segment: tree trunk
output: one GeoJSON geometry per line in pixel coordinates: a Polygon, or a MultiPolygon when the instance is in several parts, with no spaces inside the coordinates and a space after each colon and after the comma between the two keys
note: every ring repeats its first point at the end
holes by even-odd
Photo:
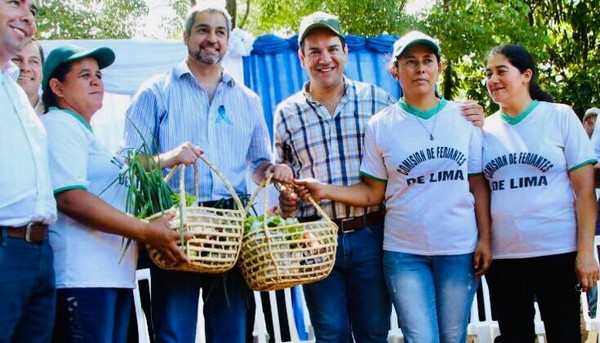
{"type": "Polygon", "coordinates": [[[452,98],[453,89],[454,83],[452,77],[452,65],[451,61],[447,61],[443,71],[444,72],[443,87],[443,97],[446,99],[451,100],[452,98]]]}
{"type": "Polygon", "coordinates": [[[237,4],[236,0],[226,0],[226,8],[232,18],[232,25],[231,29],[235,28],[236,26],[236,18],[237,8],[237,4]]]}

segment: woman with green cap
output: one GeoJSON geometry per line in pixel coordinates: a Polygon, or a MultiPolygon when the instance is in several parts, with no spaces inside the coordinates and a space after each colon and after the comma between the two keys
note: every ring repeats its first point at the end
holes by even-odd
{"type": "Polygon", "coordinates": [[[315,200],[325,198],[355,206],[368,206],[385,201],[386,210],[384,227],[383,256],[384,277],[406,342],[465,343],[470,309],[480,276],[487,270],[491,262],[490,239],[489,190],[482,172],[481,131],[469,123],[461,114],[461,103],[438,98],[435,87],[442,68],[438,41],[421,32],[412,31],[395,42],[390,72],[401,84],[403,96],[398,102],[385,108],[370,119],[365,133],[363,157],[360,168],[363,182],[350,186],[323,185],[317,182],[296,180],[296,184],[307,187],[315,200]]]}
{"type": "MultiPolygon", "coordinates": [[[[106,47],[88,50],[75,46],[64,46],[51,51],[43,68],[42,97],[47,112],[42,120],[48,135],[50,173],[58,210],[58,220],[50,229],[50,243],[54,251],[57,293],[57,314],[53,341],[60,342],[84,341],[89,342],[125,342],[132,301],[132,290],[135,286],[137,251],[136,245],[130,246],[121,259],[121,252],[124,236],[155,247],[171,262],[186,263],[186,258],[177,245],[179,234],[168,229],[168,218],[162,217],[149,223],[124,213],[127,196],[127,179],[122,177],[126,164],[106,148],[95,136],[90,125],[92,117],[102,106],[104,91],[101,70],[114,63],[115,53],[106,47]]],[[[162,162],[167,166],[192,163],[202,151],[190,144],[175,152],[162,162]]]]}

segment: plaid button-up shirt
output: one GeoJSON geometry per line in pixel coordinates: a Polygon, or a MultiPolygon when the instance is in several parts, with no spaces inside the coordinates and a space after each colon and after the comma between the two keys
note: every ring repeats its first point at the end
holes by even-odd
{"type": "MultiPolygon", "coordinates": [[[[303,90],[291,96],[277,106],[274,121],[274,138],[276,159],[280,163],[286,163],[293,169],[296,178],[314,178],[326,183],[341,185],[350,185],[360,182],[361,178],[359,171],[362,155],[364,131],[371,116],[395,102],[394,98],[382,89],[366,83],[354,81],[344,78],[345,92],[335,110],[335,114],[330,114],[326,107],[315,101],[309,93],[309,81],[304,85],[303,90]]],[[[332,202],[324,199],[320,204],[324,211],[333,219],[339,219],[359,216],[365,214],[365,209],[332,202]]],[[[300,203],[297,215],[301,217],[316,215],[316,210],[309,204],[300,203]]],[[[378,206],[368,208],[368,213],[377,210],[378,206]]]]}

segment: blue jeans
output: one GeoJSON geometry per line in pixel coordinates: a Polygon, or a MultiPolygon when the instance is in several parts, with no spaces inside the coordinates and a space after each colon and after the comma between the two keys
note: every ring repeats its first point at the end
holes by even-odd
{"type": "Polygon", "coordinates": [[[157,342],[195,343],[199,292],[202,287],[203,293],[205,326],[207,343],[245,343],[246,333],[247,312],[253,302],[253,294],[244,281],[240,271],[237,267],[223,274],[210,274],[164,270],[152,264],[151,269],[152,318],[157,342]]]}
{"type": "Polygon", "coordinates": [[[397,313],[404,338],[406,343],[418,343],[423,342],[464,343],[466,339],[466,330],[470,313],[470,308],[479,282],[475,279],[473,265],[473,254],[437,256],[426,256],[396,252],[384,251],[384,269],[387,285],[397,313]]]}
{"type": "Polygon", "coordinates": [[[29,243],[21,239],[7,237],[6,230],[0,230],[0,272],[1,276],[0,289],[0,342],[50,342],[55,315],[55,282],[53,264],[53,252],[47,240],[41,244],[29,243]]]}
{"type": "Polygon", "coordinates": [[[389,329],[391,310],[391,303],[387,293],[383,276],[382,253],[383,225],[381,224],[366,227],[350,233],[339,233],[335,265],[330,275],[321,281],[303,286],[306,301],[317,342],[321,343],[330,342],[350,342],[352,335],[357,342],[386,342],[389,329]]]}
{"type": "Polygon", "coordinates": [[[64,288],[57,290],[57,310],[53,341],[57,343],[75,342],[90,343],[126,343],[130,316],[133,300],[132,289],[120,288],[64,288]]]}

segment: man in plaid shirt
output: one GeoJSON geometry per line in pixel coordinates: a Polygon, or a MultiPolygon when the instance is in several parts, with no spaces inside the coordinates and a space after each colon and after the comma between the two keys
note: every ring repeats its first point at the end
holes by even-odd
{"type": "MultiPolygon", "coordinates": [[[[274,119],[274,135],[277,163],[286,163],[293,169],[296,178],[314,178],[329,184],[350,185],[360,182],[359,170],[362,154],[364,130],[370,117],[386,107],[395,103],[395,99],[381,88],[366,83],[350,80],[342,74],[348,58],[348,50],[339,20],[336,16],[321,12],[316,12],[303,18],[300,25],[298,54],[302,65],[309,73],[309,80],[300,91],[286,99],[277,106],[274,119]]],[[[322,201],[320,205],[339,227],[337,252],[335,265],[330,275],[324,280],[303,286],[305,296],[317,342],[348,342],[354,340],[358,342],[387,342],[391,305],[384,282],[382,262],[382,250],[384,206],[376,206],[367,208],[355,207],[329,201],[322,201]]],[[[301,221],[317,220],[316,210],[308,203],[296,202],[295,195],[282,193],[281,205],[284,212],[295,211],[301,221]]],[[[463,107],[464,115],[481,127],[484,118],[482,106],[470,103],[463,107]]]]}

